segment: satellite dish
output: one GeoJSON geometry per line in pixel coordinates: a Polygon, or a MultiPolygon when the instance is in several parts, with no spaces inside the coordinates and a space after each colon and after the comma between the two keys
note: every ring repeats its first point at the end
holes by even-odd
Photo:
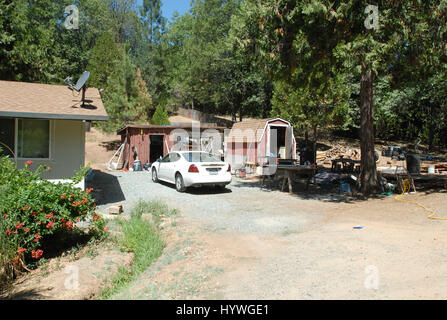
{"type": "Polygon", "coordinates": [[[85,107],[85,93],[87,88],[86,87],[86,83],[88,80],[91,72],[85,71],[81,76],[77,82],[75,87],[74,85],[73,85],[71,77],[67,77],[64,81],[68,86],[69,89],[73,91],[74,90],[78,92],[82,91],[82,103],[81,107],[85,107]]]}
{"type": "Polygon", "coordinates": [[[76,87],[74,89],[79,92],[80,90],[84,88],[86,83],[89,78],[91,72],[85,71],[82,75],[77,82],[76,87]]]}

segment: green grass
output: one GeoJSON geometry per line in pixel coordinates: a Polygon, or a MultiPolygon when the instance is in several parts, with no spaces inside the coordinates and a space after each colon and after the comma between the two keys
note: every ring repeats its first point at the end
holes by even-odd
{"type": "Polygon", "coordinates": [[[132,281],[136,279],[139,275],[149,267],[154,260],[160,257],[164,248],[164,244],[159,232],[156,227],[161,221],[163,215],[167,216],[176,214],[176,210],[171,210],[164,204],[158,201],[152,202],[148,202],[140,201],[131,212],[131,219],[127,221],[123,220],[118,220],[124,237],[120,242],[122,248],[135,254],[135,259],[131,268],[120,267],[117,274],[109,280],[109,284],[101,293],[100,299],[107,299],[126,289],[132,281]],[[155,225],[150,222],[143,219],[142,214],[151,214],[155,225]]]}

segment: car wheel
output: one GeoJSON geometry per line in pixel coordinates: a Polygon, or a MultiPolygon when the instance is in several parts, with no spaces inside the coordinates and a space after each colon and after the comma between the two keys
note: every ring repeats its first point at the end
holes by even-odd
{"type": "Polygon", "coordinates": [[[226,189],[226,185],[224,184],[218,184],[220,185],[216,185],[215,187],[220,190],[222,190],[226,189]]]}
{"type": "Polygon", "coordinates": [[[181,174],[177,174],[176,177],[175,181],[176,189],[179,192],[183,192],[187,189],[186,188],[184,184],[183,177],[182,178],[181,174]]]}
{"type": "Polygon", "coordinates": [[[156,183],[158,182],[158,175],[156,171],[156,169],[152,169],[152,181],[156,183]]]}

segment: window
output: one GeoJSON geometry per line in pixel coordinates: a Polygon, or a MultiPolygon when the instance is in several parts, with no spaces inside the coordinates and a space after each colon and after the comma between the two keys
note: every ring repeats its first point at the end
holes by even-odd
{"type": "Polygon", "coordinates": [[[50,159],[50,154],[49,150],[50,142],[50,120],[20,119],[19,119],[17,122],[18,123],[17,138],[17,158],[36,159],[50,159]]]}
{"type": "Polygon", "coordinates": [[[211,154],[203,152],[189,152],[187,153],[183,153],[182,155],[185,159],[186,161],[191,162],[221,162],[220,160],[215,157],[211,154]]]}
{"type": "Polygon", "coordinates": [[[180,155],[176,153],[172,153],[171,155],[170,153],[170,162],[175,162],[179,160],[180,160],[180,155]]]}
{"type": "Polygon", "coordinates": [[[15,120],[13,119],[0,119],[0,148],[3,150],[0,152],[0,156],[9,156],[14,159],[14,154],[13,154],[15,147],[14,139],[15,131],[15,120]]]}
{"type": "Polygon", "coordinates": [[[170,162],[170,155],[169,154],[165,156],[161,161],[161,162],[166,163],[166,162],[170,162]]]}

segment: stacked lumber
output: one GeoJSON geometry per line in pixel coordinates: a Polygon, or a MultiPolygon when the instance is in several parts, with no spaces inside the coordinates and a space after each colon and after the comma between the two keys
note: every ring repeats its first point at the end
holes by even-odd
{"type": "Polygon", "coordinates": [[[425,162],[421,164],[421,172],[428,172],[428,170],[429,166],[434,165],[435,167],[435,172],[446,172],[447,170],[447,162],[425,162]]]}

